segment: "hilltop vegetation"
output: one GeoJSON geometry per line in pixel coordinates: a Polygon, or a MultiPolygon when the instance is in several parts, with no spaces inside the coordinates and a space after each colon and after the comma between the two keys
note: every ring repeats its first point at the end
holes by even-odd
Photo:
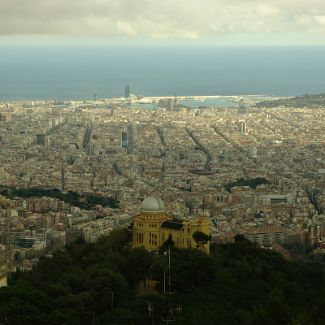
{"type": "MultiPolygon", "coordinates": [[[[126,231],[117,230],[108,237],[103,237],[96,243],[90,244],[80,241],[54,254],[52,258],[43,257],[31,272],[13,274],[9,288],[0,288],[0,324],[18,325],[57,324],[77,325],[88,324],[118,324],[129,325],[160,324],[166,308],[165,298],[161,293],[163,273],[167,260],[165,255],[156,255],[141,248],[132,249],[129,242],[130,234],[126,231]],[[137,295],[139,282],[148,276],[158,281],[157,293],[149,295],[137,295]],[[148,313],[148,301],[153,309],[153,319],[151,320],[148,313]]],[[[237,235],[235,244],[218,245],[213,247],[210,257],[196,249],[172,250],[172,286],[177,295],[177,301],[183,304],[183,312],[177,315],[177,320],[174,324],[190,325],[241,324],[325,324],[325,279],[323,270],[316,265],[288,262],[279,255],[259,248],[237,235]]]]}
{"type": "Polygon", "coordinates": [[[320,94],[314,95],[304,94],[306,95],[289,98],[285,98],[260,102],[256,104],[256,107],[277,107],[282,106],[298,108],[301,107],[325,107],[325,94],[320,94]]]}

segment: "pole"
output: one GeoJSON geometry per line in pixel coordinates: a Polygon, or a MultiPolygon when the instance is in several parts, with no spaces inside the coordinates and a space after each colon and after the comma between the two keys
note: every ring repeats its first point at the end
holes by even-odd
{"type": "Polygon", "coordinates": [[[168,294],[172,293],[171,292],[170,289],[171,291],[171,266],[170,251],[170,246],[169,244],[168,257],[168,294]]]}
{"type": "MultiPolygon", "coordinates": [[[[166,272],[164,269],[164,281],[163,279],[164,283],[163,281],[163,289],[164,287],[163,291],[165,295],[166,293],[166,272]]],[[[324,267],[325,269],[325,266],[324,267]]]]}
{"type": "Polygon", "coordinates": [[[9,209],[6,211],[7,215],[6,236],[6,266],[9,271],[11,270],[12,263],[11,252],[11,212],[9,209]]]}
{"type": "Polygon", "coordinates": [[[167,325],[171,323],[176,321],[174,314],[176,310],[178,313],[179,308],[175,309],[172,302],[171,297],[172,294],[176,294],[171,290],[172,285],[171,284],[171,248],[169,244],[168,251],[168,274],[167,272],[168,280],[168,287],[166,291],[166,271],[164,271],[164,293],[166,297],[166,301],[167,307],[168,308],[166,318],[162,318],[162,321],[167,325]]]}

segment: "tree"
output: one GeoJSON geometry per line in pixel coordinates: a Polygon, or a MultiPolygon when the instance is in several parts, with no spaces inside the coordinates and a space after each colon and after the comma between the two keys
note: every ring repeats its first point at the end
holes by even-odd
{"type": "Polygon", "coordinates": [[[204,245],[208,243],[211,238],[210,236],[205,233],[201,231],[195,231],[192,236],[197,245],[197,248],[201,249],[205,246],[204,245]]]}
{"type": "Polygon", "coordinates": [[[97,243],[108,250],[120,251],[122,249],[126,247],[130,244],[131,240],[131,234],[127,229],[121,228],[116,228],[110,233],[109,237],[104,236],[99,239],[97,243]]]}
{"type": "Polygon", "coordinates": [[[174,248],[175,246],[175,244],[172,238],[171,234],[170,233],[167,239],[161,246],[159,252],[160,250],[160,254],[161,253],[168,251],[169,248],[174,248]]]}

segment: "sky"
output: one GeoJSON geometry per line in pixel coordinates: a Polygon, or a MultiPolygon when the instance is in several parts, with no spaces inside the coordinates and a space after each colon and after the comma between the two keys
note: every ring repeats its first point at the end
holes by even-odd
{"type": "Polygon", "coordinates": [[[0,0],[0,44],[123,44],[146,45],[156,44],[225,45],[325,45],[325,0],[319,0],[209,0],[76,0],[0,0]]]}

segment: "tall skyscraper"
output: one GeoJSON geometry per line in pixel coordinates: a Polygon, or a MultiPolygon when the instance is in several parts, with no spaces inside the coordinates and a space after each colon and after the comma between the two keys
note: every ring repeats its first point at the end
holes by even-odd
{"type": "Polygon", "coordinates": [[[133,148],[133,127],[132,123],[129,123],[128,126],[127,133],[128,137],[127,146],[127,150],[128,154],[132,154],[133,148]]]}
{"type": "Polygon", "coordinates": [[[44,147],[45,143],[45,135],[43,134],[37,134],[36,137],[36,144],[39,145],[43,145],[44,147]]]}
{"type": "Polygon", "coordinates": [[[123,148],[127,148],[128,144],[128,136],[127,132],[122,131],[121,134],[121,147],[123,148]]]}
{"type": "Polygon", "coordinates": [[[174,97],[174,105],[176,106],[178,102],[177,95],[175,92],[174,97]]]}
{"type": "Polygon", "coordinates": [[[239,103],[238,112],[241,113],[245,113],[246,111],[246,107],[244,101],[244,100],[245,99],[241,98],[239,103]]]}
{"type": "Polygon", "coordinates": [[[133,127],[132,123],[129,123],[127,128],[127,132],[123,131],[121,133],[121,139],[120,144],[121,142],[121,147],[127,149],[127,153],[130,154],[132,154],[133,148],[133,127]]]}
{"type": "Polygon", "coordinates": [[[173,98],[169,98],[167,101],[167,109],[169,110],[173,110],[174,106],[174,99],[173,98]]]}
{"type": "Polygon", "coordinates": [[[125,98],[130,98],[131,96],[131,89],[130,85],[127,85],[125,88],[125,98]]]}
{"type": "Polygon", "coordinates": [[[239,124],[239,133],[244,134],[246,133],[246,122],[242,121],[240,121],[239,124]]]}

